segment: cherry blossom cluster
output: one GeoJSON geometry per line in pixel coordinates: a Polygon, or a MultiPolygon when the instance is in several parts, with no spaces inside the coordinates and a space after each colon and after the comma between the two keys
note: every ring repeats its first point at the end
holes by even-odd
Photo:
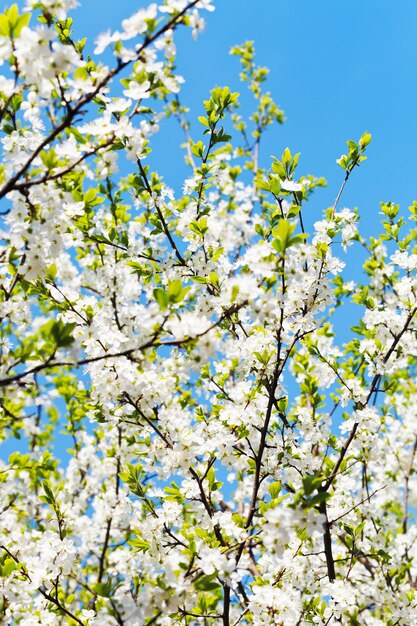
{"type": "Polygon", "coordinates": [[[209,0],[167,0],[139,9],[93,43],[74,39],[70,14],[77,4],[74,0],[31,0],[9,6],[0,16],[0,220],[0,433],[3,444],[0,459],[0,622],[13,625],[148,626],[281,626],[346,624],[376,626],[409,626],[417,621],[416,453],[417,449],[417,249],[417,202],[404,211],[391,202],[381,204],[382,228],[368,240],[361,235],[359,210],[340,207],[343,189],[365,159],[371,136],[367,131],[337,161],[343,174],[334,204],[316,216],[304,208],[325,180],[300,172],[299,155],[284,147],[266,164],[261,155],[262,140],[270,125],[283,123],[284,114],[265,87],[268,70],[257,65],[252,41],[231,48],[241,65],[241,82],[253,97],[253,113],[243,115],[236,90],[215,86],[194,118],[179,97],[183,78],[176,73],[176,31],[188,27],[196,38],[213,6],[209,0]],[[177,123],[184,134],[186,176],[181,185],[165,179],[148,164],[155,134],[177,123]],[[351,270],[361,257],[363,274],[351,270]]]}

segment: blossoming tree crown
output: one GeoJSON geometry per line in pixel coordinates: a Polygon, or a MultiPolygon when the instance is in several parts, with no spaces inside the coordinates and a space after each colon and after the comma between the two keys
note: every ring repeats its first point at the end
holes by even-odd
{"type": "Polygon", "coordinates": [[[408,626],[417,622],[417,550],[415,453],[417,448],[416,320],[416,202],[403,214],[394,203],[381,204],[383,228],[367,241],[358,230],[359,213],[340,206],[344,185],[363,160],[372,136],[365,132],[337,162],[342,167],[341,186],[333,206],[313,218],[304,207],[323,179],[300,173],[299,156],[282,147],[267,168],[261,168],[260,151],[265,130],[285,118],[265,86],[268,70],[256,65],[252,41],[231,49],[241,64],[242,88],[250,90],[254,102],[252,115],[239,114],[239,93],[215,86],[195,120],[179,97],[182,78],[175,73],[175,31],[188,26],[195,36],[204,27],[203,15],[214,8],[209,0],[170,0],[140,8],[115,31],[102,34],[88,56],[85,39],[74,39],[69,13],[76,0],[27,0],[26,5],[10,5],[0,16],[0,108],[1,142],[0,414],[1,436],[13,452],[0,460],[0,622],[12,625],[148,626],[199,625],[206,626],[332,624],[408,626]],[[147,164],[153,138],[168,117],[182,128],[188,176],[179,194],[147,164]],[[361,282],[353,282],[349,262],[360,250],[364,260],[361,282]],[[60,458],[59,449],[70,445],[68,462],[60,458]]]}

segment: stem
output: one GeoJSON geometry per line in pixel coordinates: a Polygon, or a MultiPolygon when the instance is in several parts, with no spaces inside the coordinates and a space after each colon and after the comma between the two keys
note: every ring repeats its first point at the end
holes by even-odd
{"type": "Polygon", "coordinates": [[[403,514],[403,520],[402,525],[404,535],[407,531],[408,517],[409,489],[409,480],[413,469],[414,461],[417,449],[417,438],[416,438],[410,453],[409,460],[405,475],[404,482],[404,491],[403,514]]]}
{"type": "Polygon", "coordinates": [[[339,190],[334,203],[332,210],[332,215],[335,212],[343,192],[353,168],[349,170],[346,170],[346,172],[345,177],[339,190]]]}
{"type": "Polygon", "coordinates": [[[230,626],[230,587],[226,584],[223,585],[224,592],[223,603],[224,601],[223,609],[223,613],[222,617],[223,621],[223,626],[230,626]]]}
{"type": "MultiPolygon", "coordinates": [[[[168,228],[168,226],[163,214],[160,208],[155,201],[155,208],[162,225],[164,232],[167,237],[174,252],[178,260],[181,265],[186,265],[186,262],[179,250],[168,228]]],[[[138,166],[147,191],[151,198],[153,198],[153,193],[148,179],[145,171],[139,158],[138,157],[137,162],[138,166]]]]}
{"type": "Polygon", "coordinates": [[[324,549],[326,560],[328,576],[330,582],[334,582],[336,578],[335,566],[333,554],[332,549],[332,543],[330,526],[327,515],[327,509],[326,502],[324,501],[320,503],[319,510],[324,515],[325,519],[323,523],[323,527],[324,531],[323,537],[324,549]]]}

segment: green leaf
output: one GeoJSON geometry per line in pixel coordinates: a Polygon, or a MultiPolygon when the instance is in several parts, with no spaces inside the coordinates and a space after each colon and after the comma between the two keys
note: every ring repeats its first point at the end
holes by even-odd
{"type": "Polygon", "coordinates": [[[103,583],[104,582],[96,583],[94,586],[94,590],[97,595],[101,597],[108,598],[110,598],[112,593],[112,586],[111,582],[108,581],[103,583]]]}
{"type": "Polygon", "coordinates": [[[322,491],[316,494],[312,497],[310,499],[308,503],[308,507],[313,507],[329,499],[330,495],[328,492],[322,491]]]}
{"type": "Polygon", "coordinates": [[[138,262],[134,261],[127,261],[126,265],[132,268],[133,272],[141,276],[151,276],[152,274],[152,269],[138,262]]]}
{"type": "Polygon", "coordinates": [[[170,300],[172,300],[176,298],[181,294],[182,290],[182,282],[179,280],[173,280],[168,283],[167,290],[170,300]]]}
{"type": "Polygon", "coordinates": [[[347,142],[346,142],[348,146],[350,151],[354,151],[353,152],[358,150],[358,146],[355,142],[351,140],[347,140],[347,142]]]}
{"type": "Polygon", "coordinates": [[[95,234],[87,237],[89,238],[89,239],[98,243],[102,243],[107,245],[111,245],[112,243],[109,238],[108,238],[103,235],[99,234],[95,234]]]}
{"type": "Polygon", "coordinates": [[[215,471],[213,467],[210,467],[209,471],[207,473],[206,479],[207,479],[210,491],[213,489],[213,485],[215,484],[216,478],[215,471]]]}
{"type": "Polygon", "coordinates": [[[31,17],[31,13],[27,12],[20,15],[17,4],[13,4],[10,8],[6,9],[4,13],[0,15],[0,35],[6,37],[15,38],[19,36],[23,28],[29,24],[31,17]]]}
{"type": "Polygon", "coordinates": [[[270,191],[270,187],[269,183],[262,179],[256,179],[255,178],[254,183],[258,188],[266,191],[270,191]]]}
{"type": "Polygon", "coordinates": [[[288,247],[291,239],[291,235],[294,231],[296,227],[296,223],[291,223],[285,219],[280,219],[277,227],[272,230],[272,234],[274,238],[272,244],[275,250],[280,253],[283,254],[288,247]]]}
{"type": "Polygon", "coordinates": [[[184,301],[185,296],[191,287],[183,287],[181,280],[173,280],[168,283],[167,288],[167,292],[170,303],[178,303],[184,301]]]}
{"type": "Polygon", "coordinates": [[[51,333],[55,341],[57,347],[67,347],[74,342],[74,337],[71,335],[76,326],[76,323],[70,323],[66,324],[60,320],[54,320],[54,321],[51,327],[51,333]]]}
{"type": "Polygon", "coordinates": [[[4,37],[8,37],[9,35],[9,24],[7,16],[5,14],[1,14],[0,17],[0,35],[4,37]]]}
{"type": "Polygon", "coordinates": [[[6,558],[1,566],[1,575],[2,577],[6,577],[10,575],[11,573],[17,569],[18,565],[13,558],[9,557],[6,557],[6,558]]]}
{"type": "Polygon", "coordinates": [[[211,574],[209,575],[204,575],[198,578],[194,585],[196,590],[201,591],[213,591],[219,589],[221,586],[219,582],[215,580],[218,576],[215,574],[211,574]]]}
{"type": "Polygon", "coordinates": [[[179,487],[176,483],[172,481],[169,487],[165,487],[164,490],[167,495],[167,500],[172,500],[177,502],[180,503],[184,502],[184,497],[179,487]]]}
{"type": "Polygon", "coordinates": [[[213,145],[224,142],[227,142],[231,140],[231,135],[226,134],[225,135],[223,127],[217,132],[213,132],[212,135],[212,143],[213,145]]]}
{"type": "Polygon", "coordinates": [[[153,294],[155,299],[159,305],[161,309],[161,310],[165,310],[168,306],[169,302],[169,298],[168,294],[164,289],[160,288],[156,288],[153,290],[153,294]]]}
{"type": "Polygon", "coordinates": [[[196,275],[197,276],[191,276],[190,279],[191,280],[194,282],[196,282],[202,284],[207,284],[209,281],[207,277],[200,276],[196,275]]]}
{"type": "Polygon", "coordinates": [[[278,174],[281,180],[286,180],[287,178],[287,173],[284,166],[283,165],[278,159],[274,159],[273,163],[272,164],[272,169],[273,173],[278,174]]]}
{"type": "Polygon", "coordinates": [[[148,542],[141,538],[137,537],[138,538],[133,539],[128,542],[133,548],[139,552],[146,552],[150,549],[150,545],[148,542]]]}
{"type": "Polygon", "coordinates": [[[282,486],[281,482],[273,482],[269,487],[269,492],[271,496],[272,499],[276,499],[281,491],[282,486]]]}
{"type": "Polygon", "coordinates": [[[49,504],[51,504],[55,503],[56,498],[50,486],[49,482],[45,480],[42,484],[45,494],[44,496],[40,496],[40,499],[45,502],[49,504]]]}
{"type": "Polygon", "coordinates": [[[292,155],[290,149],[287,147],[284,151],[282,155],[282,161],[283,165],[287,168],[290,166],[292,159],[292,155]]]}
{"type": "Polygon", "coordinates": [[[275,196],[279,194],[281,186],[281,185],[279,177],[275,176],[271,177],[269,186],[270,190],[275,196]]]}
{"type": "Polygon", "coordinates": [[[57,273],[57,267],[55,263],[53,263],[47,268],[46,275],[46,279],[52,282],[55,280],[57,273]]]}
{"type": "Polygon", "coordinates": [[[202,158],[205,150],[205,147],[202,141],[198,141],[197,143],[193,144],[192,143],[191,150],[192,154],[197,157],[202,158]]]}
{"type": "Polygon", "coordinates": [[[336,160],[336,162],[341,168],[346,169],[347,169],[348,165],[348,160],[346,155],[342,155],[339,159],[336,160]]]}
{"type": "Polygon", "coordinates": [[[320,487],[323,480],[322,477],[319,477],[313,474],[313,475],[308,474],[304,476],[302,480],[305,494],[308,495],[312,494],[313,492],[314,491],[320,487]]]}
{"type": "Polygon", "coordinates": [[[365,133],[364,132],[359,140],[359,145],[361,149],[362,150],[363,150],[370,144],[372,139],[372,135],[370,133],[366,132],[365,133]]]}
{"type": "Polygon", "coordinates": [[[98,191],[99,190],[91,188],[87,190],[83,197],[84,204],[86,209],[89,209],[101,204],[103,201],[104,203],[104,198],[100,197],[97,197],[98,191]]]}
{"type": "Polygon", "coordinates": [[[200,236],[201,237],[205,236],[204,235],[208,230],[207,222],[207,218],[206,217],[202,217],[198,220],[193,220],[189,225],[190,230],[194,232],[200,236]]]}

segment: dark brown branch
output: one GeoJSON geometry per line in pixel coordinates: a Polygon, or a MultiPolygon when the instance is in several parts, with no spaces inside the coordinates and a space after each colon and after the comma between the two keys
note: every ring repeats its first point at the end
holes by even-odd
{"type": "Polygon", "coordinates": [[[335,565],[332,549],[332,544],[330,524],[328,520],[327,513],[327,509],[326,502],[324,501],[320,503],[319,509],[322,514],[325,518],[323,525],[324,534],[323,535],[324,550],[326,559],[327,570],[328,576],[330,582],[334,582],[336,578],[335,565]]]}
{"type": "MultiPolygon", "coordinates": [[[[139,415],[162,440],[165,443],[166,447],[172,449],[173,445],[172,444],[164,433],[155,425],[151,419],[146,416],[139,406],[139,401],[135,402],[127,392],[124,395],[128,404],[134,408],[139,415]]],[[[127,422],[127,419],[122,421],[127,422]]],[[[134,423],[130,421],[129,423],[134,423]]]]}
{"type": "Polygon", "coordinates": [[[60,171],[53,174],[48,172],[40,178],[35,179],[15,184],[13,188],[15,190],[25,189],[52,181],[61,178],[70,172],[88,158],[96,153],[100,150],[107,147],[112,144],[114,140],[114,136],[104,143],[85,153],[77,160],[60,171]]]}
{"type": "Polygon", "coordinates": [[[182,347],[206,335],[220,324],[231,315],[247,305],[247,301],[243,301],[241,304],[234,305],[225,311],[218,319],[206,329],[193,337],[186,337],[182,339],[174,340],[159,341],[155,336],[140,346],[115,353],[107,353],[93,357],[88,357],[80,360],[75,363],[68,361],[53,361],[54,354],[50,356],[46,362],[37,365],[27,370],[4,379],[0,379],[0,387],[4,387],[21,380],[30,375],[44,370],[56,367],[77,367],[106,359],[117,358],[123,356],[130,356],[136,352],[140,352],[151,347],[157,348],[167,346],[173,346],[182,347]]]}
{"type": "Polygon", "coordinates": [[[112,522],[111,516],[107,521],[106,527],[105,536],[102,549],[99,560],[99,570],[97,580],[99,584],[101,582],[104,574],[105,561],[105,557],[108,547],[110,538],[110,534],[112,522]]]}
{"type": "Polygon", "coordinates": [[[230,600],[231,602],[230,593],[230,587],[225,583],[223,586],[224,591],[223,600],[223,613],[222,618],[223,622],[223,626],[230,626],[230,600]]]}
{"type": "MultiPolygon", "coordinates": [[[[186,261],[181,254],[171,234],[166,221],[162,212],[155,199],[154,201],[155,207],[164,232],[169,241],[172,248],[178,260],[181,265],[186,265],[186,261]]],[[[145,171],[139,158],[138,157],[137,162],[140,173],[150,198],[153,198],[153,193],[148,179],[145,171]]]]}
{"type": "Polygon", "coordinates": [[[329,521],[328,523],[330,527],[338,521],[353,511],[366,502],[370,501],[370,500],[375,494],[384,489],[388,486],[384,484],[384,486],[375,490],[370,494],[361,500],[337,517],[329,521]]]}
{"type": "Polygon", "coordinates": [[[56,598],[51,595],[41,588],[38,589],[44,598],[55,605],[58,609],[77,623],[81,626],[85,626],[85,623],[80,620],[72,613],[56,598]]]}
{"type": "MultiPolygon", "coordinates": [[[[278,385],[279,379],[282,373],[292,350],[298,341],[304,336],[310,333],[305,333],[302,335],[296,335],[287,350],[284,358],[280,359],[280,345],[278,348],[278,356],[277,361],[273,375],[272,382],[269,387],[269,398],[264,423],[261,432],[261,438],[256,457],[256,465],[253,491],[248,515],[245,524],[245,528],[249,529],[256,511],[256,506],[258,494],[261,483],[261,473],[263,454],[266,447],[266,440],[273,409],[275,404],[275,393],[278,385]]],[[[240,558],[244,547],[244,543],[242,543],[238,553],[238,561],[240,558]]]]}

